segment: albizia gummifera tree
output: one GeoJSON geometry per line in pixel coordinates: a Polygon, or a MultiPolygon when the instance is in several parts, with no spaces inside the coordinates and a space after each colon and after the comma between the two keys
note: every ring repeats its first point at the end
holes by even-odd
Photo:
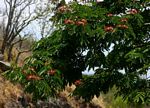
{"type": "MultiPolygon", "coordinates": [[[[150,16],[149,1],[145,0],[136,1],[136,0],[105,0],[102,2],[91,2],[85,3],[72,2],[68,4],[60,4],[57,9],[54,15],[51,19],[54,23],[55,29],[49,37],[42,39],[36,43],[33,47],[33,52],[32,56],[28,59],[26,65],[25,63],[24,69],[28,69],[25,67],[34,67],[35,74],[39,76],[39,78],[37,82],[42,81],[50,81],[43,89],[43,93],[53,89],[56,86],[50,86],[52,79],[57,87],[59,87],[53,90],[57,91],[62,87],[69,83],[75,83],[77,86],[73,94],[81,97],[88,101],[92,99],[94,95],[99,96],[101,92],[106,93],[115,85],[117,89],[117,95],[122,96],[126,100],[128,100],[128,102],[142,104],[148,104],[150,100],[150,82],[148,77],[142,77],[142,75],[147,75],[150,65],[150,16]],[[90,76],[86,78],[82,78],[82,73],[86,68],[90,69],[94,69],[95,74],[90,76]],[[46,78],[48,80],[41,80],[46,78]],[[47,87],[49,89],[44,89],[47,87]]],[[[31,68],[28,70],[32,70],[31,68]]]]}

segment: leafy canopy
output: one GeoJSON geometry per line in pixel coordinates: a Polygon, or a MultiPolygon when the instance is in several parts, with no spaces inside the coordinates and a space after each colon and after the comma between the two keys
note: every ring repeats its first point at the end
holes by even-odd
{"type": "MultiPolygon", "coordinates": [[[[64,87],[68,83],[75,83],[77,87],[73,94],[78,95],[82,97],[87,101],[93,98],[94,95],[99,96],[101,92],[107,93],[109,89],[115,85],[118,89],[117,95],[121,95],[130,102],[138,103],[142,104],[149,103],[150,99],[150,94],[149,79],[139,77],[142,75],[146,75],[149,69],[150,65],[150,42],[149,37],[150,25],[149,23],[150,11],[147,7],[149,4],[149,2],[145,0],[136,1],[128,0],[104,0],[104,2],[82,5],[76,2],[73,2],[67,5],[64,4],[58,7],[57,10],[51,20],[53,21],[56,28],[57,28],[48,38],[42,39],[34,45],[33,50],[33,54],[27,61],[24,67],[26,69],[32,65],[36,69],[35,73],[46,82],[43,84],[48,84],[42,89],[38,89],[40,96],[48,96],[49,90],[53,90],[55,87],[55,94],[58,89],[59,88],[64,87]],[[97,67],[94,75],[82,79],[82,72],[88,67],[89,69],[97,67]],[[49,78],[46,73],[50,69],[56,69],[59,77],[50,76],[49,78]],[[53,80],[50,78],[59,78],[54,80],[54,85],[55,86],[51,86],[52,82],[47,82],[53,80]]],[[[35,91],[40,85],[39,85],[34,88],[35,91]]],[[[32,82],[28,81],[25,85],[32,82]]],[[[43,80],[38,80],[39,82],[43,80]]]]}
{"type": "MultiPolygon", "coordinates": [[[[116,85],[118,89],[118,95],[121,95],[130,102],[140,103],[148,103],[150,98],[149,97],[149,79],[144,79],[139,76],[146,75],[149,69],[150,63],[150,58],[149,54],[150,50],[149,32],[150,28],[149,21],[150,11],[147,7],[150,3],[147,1],[132,1],[130,0],[120,1],[104,0],[104,2],[82,5],[76,2],[68,5],[60,7],[53,18],[53,20],[58,28],[54,33],[60,33],[59,37],[62,39],[60,41],[62,48],[58,49],[58,53],[55,55],[59,62],[65,64],[66,70],[61,72],[66,73],[70,76],[65,77],[76,78],[77,73],[81,73],[85,68],[89,67],[89,69],[97,67],[94,75],[82,80],[82,84],[75,89],[74,95],[78,95],[82,97],[87,100],[92,99],[94,95],[99,96],[100,92],[107,93],[109,89],[116,85]],[[84,54],[85,51],[88,54],[84,54]],[[77,63],[74,61],[78,61],[77,63]]],[[[53,34],[50,38],[54,38],[53,34]]]]}

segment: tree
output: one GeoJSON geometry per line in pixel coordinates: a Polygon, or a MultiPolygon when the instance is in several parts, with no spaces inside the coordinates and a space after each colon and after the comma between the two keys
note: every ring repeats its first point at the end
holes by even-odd
{"type": "MultiPolygon", "coordinates": [[[[51,12],[48,11],[44,13],[46,14],[41,17],[37,19],[39,30],[40,28],[40,32],[41,38],[47,37],[52,31],[52,29],[54,29],[52,26],[52,22],[49,21],[49,20],[53,13],[53,11],[51,12]]],[[[41,5],[39,8],[39,11],[36,12],[36,14],[41,13],[41,9],[42,11],[44,7],[45,9],[45,6],[41,5]]],[[[51,10],[54,10],[52,9],[56,6],[54,5],[49,6],[51,7],[51,10]]],[[[47,7],[51,4],[46,4],[46,7],[47,7]]]]}
{"type": "Polygon", "coordinates": [[[41,18],[38,20],[40,31],[41,37],[44,38],[48,36],[52,31],[52,29],[54,29],[52,26],[52,22],[49,21],[49,18],[52,16],[48,15],[46,16],[45,16],[41,18]],[[50,27],[50,25],[51,25],[51,26],[50,27]]]}
{"type": "Polygon", "coordinates": [[[144,1],[137,2],[133,1],[109,1],[105,1],[102,3],[94,4],[91,6],[82,5],[78,4],[71,5],[72,12],[65,12],[63,7],[60,9],[64,11],[62,15],[62,13],[56,16],[59,20],[57,19],[62,25],[57,32],[60,32],[60,36],[62,39],[59,43],[67,45],[63,48],[57,49],[58,51],[55,58],[61,58],[57,61],[65,61],[68,72],[71,74],[70,78],[74,76],[73,71],[69,72],[70,68],[69,67],[75,71],[79,69],[75,67],[80,67],[79,74],[87,67],[91,68],[98,67],[95,71],[94,75],[82,81],[81,85],[77,87],[74,93],[88,100],[92,99],[94,95],[100,96],[100,92],[107,93],[109,89],[116,85],[118,89],[118,95],[121,95],[130,102],[140,103],[149,103],[149,79],[143,79],[139,76],[148,73],[149,67],[149,44],[149,27],[150,29],[149,20],[149,14],[150,10],[147,8],[148,2],[144,1]],[[82,67],[82,62],[78,62],[78,66],[67,66],[69,64],[75,65],[74,61],[81,60],[86,65],[82,67]],[[83,52],[87,50],[87,54],[84,57],[83,52]],[[123,73],[119,71],[122,69],[123,73]],[[80,57],[82,54],[82,59],[80,57]]]}
{"type": "Polygon", "coordinates": [[[3,31],[3,40],[2,44],[1,49],[2,54],[4,54],[4,52],[6,52],[8,56],[8,61],[12,60],[11,59],[11,54],[13,46],[19,42],[15,42],[15,39],[21,35],[21,33],[30,23],[39,18],[42,16],[44,16],[47,11],[51,12],[50,11],[49,9],[50,2],[46,1],[44,1],[41,3],[37,0],[4,0],[6,12],[3,19],[4,19],[4,24],[2,25],[3,31]],[[39,5],[45,2],[46,6],[40,10],[40,14],[39,11],[39,5]]]}
{"type": "MultiPolygon", "coordinates": [[[[53,59],[55,68],[61,70],[67,82],[74,82],[82,77],[82,72],[87,67],[91,68],[98,67],[95,71],[95,75],[83,80],[81,84],[74,93],[79,95],[88,100],[92,99],[95,94],[99,96],[100,92],[106,93],[109,89],[115,85],[118,87],[118,94],[123,96],[125,98],[130,102],[141,103],[146,102],[144,103],[149,103],[149,80],[140,78],[140,75],[146,74],[149,68],[149,29],[149,9],[147,8],[148,2],[144,1],[137,2],[135,1],[114,1],[105,1],[102,3],[94,4],[91,6],[82,5],[77,3],[73,3],[72,5],[65,5],[58,8],[58,10],[53,18],[57,22],[56,24],[59,28],[49,38],[49,43],[47,45],[52,48],[49,52],[53,59]],[[83,51],[87,51],[87,55],[83,55],[83,51]],[[124,71],[124,74],[120,72],[120,70],[124,71]],[[55,40],[55,44],[51,42],[55,40]],[[64,66],[64,69],[59,68],[64,66]],[[108,54],[104,53],[107,52],[108,54]]],[[[46,45],[40,44],[38,48],[37,46],[34,50],[38,52],[41,48],[47,49],[46,45]]]]}
{"type": "MultiPolygon", "coordinates": [[[[150,36],[149,32],[150,30],[149,20],[150,14],[150,9],[148,8],[149,2],[145,0],[146,1],[135,1],[127,0],[125,1],[121,0],[117,1],[109,0],[104,0],[104,2],[94,3],[89,4],[87,3],[84,5],[77,2],[73,2],[68,5],[64,4],[58,7],[56,12],[52,19],[54,23],[57,28],[49,37],[42,39],[33,46],[33,54],[28,60],[24,67],[32,65],[36,68],[36,75],[40,76],[45,79],[47,78],[48,67],[51,69],[56,69],[58,74],[59,72],[62,77],[59,76],[60,81],[56,80],[54,81],[59,85],[58,81],[63,82],[62,86],[74,83],[77,87],[73,94],[82,97],[87,101],[91,100],[95,96],[93,95],[99,96],[101,92],[107,93],[113,86],[116,86],[118,89],[117,95],[121,96],[129,102],[137,104],[149,104],[150,96],[150,92],[149,82],[150,82],[148,78],[141,78],[141,75],[145,75],[148,71],[150,66],[150,55],[149,57],[150,50],[149,48],[150,44],[149,40],[150,36]],[[82,78],[82,72],[88,67],[89,69],[97,67],[94,75],[86,78],[82,78]],[[88,54],[84,54],[85,51],[88,54]]],[[[48,86],[50,90],[54,88],[48,86]]]]}

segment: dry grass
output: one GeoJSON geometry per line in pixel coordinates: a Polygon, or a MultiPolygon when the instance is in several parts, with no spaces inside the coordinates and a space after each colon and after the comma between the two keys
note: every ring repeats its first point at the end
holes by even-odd
{"type": "Polygon", "coordinates": [[[94,98],[92,100],[93,103],[97,105],[99,105],[103,108],[105,108],[106,104],[105,106],[106,103],[104,101],[102,96],[96,97],[95,95],[94,98]]]}
{"type": "MultiPolygon", "coordinates": [[[[23,92],[23,88],[18,84],[13,84],[9,81],[5,79],[1,76],[0,77],[0,108],[21,108],[23,107],[19,104],[18,97],[25,97],[26,101],[31,105],[35,106],[31,103],[32,96],[28,94],[26,94],[23,92]]],[[[59,99],[64,100],[62,101],[67,101],[68,104],[73,108],[105,108],[105,106],[102,98],[100,97],[98,98],[94,97],[92,101],[90,102],[92,103],[86,103],[81,99],[74,97],[69,96],[71,92],[75,89],[75,85],[69,86],[70,85],[66,86],[66,89],[59,94],[59,99]]]]}
{"type": "Polygon", "coordinates": [[[68,103],[68,104],[72,106],[72,108],[105,108],[105,102],[104,102],[102,97],[98,97],[98,98],[95,96],[90,103],[87,103],[83,101],[84,100],[80,98],[80,99],[76,97],[73,97],[69,96],[73,91],[76,87],[74,86],[76,85],[69,86],[68,84],[65,89],[65,90],[60,93],[60,97],[65,99],[68,103]]]}
{"type": "Polygon", "coordinates": [[[18,99],[20,97],[24,97],[28,100],[25,101],[31,102],[31,95],[27,94],[27,95],[24,93],[22,88],[19,84],[15,85],[10,82],[11,81],[5,80],[0,74],[0,108],[21,108],[21,104],[20,106],[18,99]]]}

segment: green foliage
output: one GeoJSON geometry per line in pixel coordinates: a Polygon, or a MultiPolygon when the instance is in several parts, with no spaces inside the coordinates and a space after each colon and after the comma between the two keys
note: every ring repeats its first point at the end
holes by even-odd
{"type": "MultiPolygon", "coordinates": [[[[57,22],[56,26],[58,26],[58,30],[62,32],[62,43],[66,43],[68,45],[73,46],[70,53],[70,47],[67,51],[63,50],[64,54],[69,53],[69,55],[77,55],[79,52],[83,57],[83,62],[85,63],[85,67],[89,67],[89,69],[96,67],[98,67],[94,75],[82,80],[82,83],[75,89],[74,95],[78,95],[82,97],[88,101],[94,97],[95,93],[98,97],[101,92],[107,93],[109,89],[115,85],[119,90],[116,94],[123,96],[124,99],[134,103],[145,104],[149,103],[148,93],[149,89],[149,79],[142,79],[139,75],[146,75],[149,68],[150,61],[149,54],[150,51],[149,46],[150,46],[149,39],[149,25],[146,25],[149,21],[145,13],[149,14],[149,9],[146,9],[147,2],[143,1],[137,2],[128,0],[124,1],[116,1],[108,0],[103,3],[95,4],[95,3],[91,6],[83,5],[76,3],[69,4],[68,9],[69,7],[70,11],[65,12],[58,12],[53,18],[54,22],[57,22]],[[82,55],[84,51],[88,51],[86,55],[82,55]],[[78,48],[78,52],[74,51],[78,48]],[[124,73],[120,73],[121,69],[124,73]]],[[[78,64],[80,68],[82,70],[86,68],[80,67],[82,64],[78,64]]],[[[75,60],[79,60],[78,56],[76,56],[75,60]]],[[[72,59],[68,57],[67,58],[72,59]]]]}
{"type": "MultiPolygon", "coordinates": [[[[36,81],[30,82],[31,87],[27,87],[28,83],[25,83],[25,87],[30,88],[26,90],[30,91],[32,88],[36,90],[31,92],[38,94],[40,98],[40,96],[49,96],[54,90],[54,94],[62,88],[68,83],[73,83],[77,80],[82,79],[79,85],[77,87],[73,94],[83,98],[87,101],[90,101],[94,95],[99,96],[101,92],[107,93],[114,85],[118,88],[117,95],[122,96],[124,100],[137,104],[149,104],[149,93],[150,89],[149,84],[149,79],[143,79],[139,76],[147,74],[150,64],[150,48],[149,33],[150,27],[148,23],[150,22],[149,18],[146,16],[149,16],[149,9],[145,8],[147,4],[146,1],[134,2],[136,1],[127,0],[123,1],[123,0],[116,1],[110,0],[105,0],[105,2],[97,4],[92,2],[92,6],[82,5],[76,2],[66,5],[59,7],[52,19],[51,19],[54,23],[57,28],[50,36],[37,42],[33,48],[33,54],[26,62],[23,69],[27,69],[27,73],[32,72],[27,68],[33,67],[35,71],[34,73],[43,79],[36,81]],[[93,76],[90,76],[83,79],[82,78],[82,73],[88,66],[89,69],[97,67],[93,76]],[[49,69],[56,69],[56,76],[49,76],[46,74],[49,69]],[[54,85],[52,83],[53,77],[55,82],[54,85]],[[63,74],[63,78],[59,77],[63,74]],[[40,84],[43,86],[39,88],[40,84]],[[85,51],[88,54],[84,54],[85,51]]],[[[16,74],[17,71],[13,72],[16,74]]],[[[20,72],[17,76],[19,77],[20,72]]]]}
{"type": "Polygon", "coordinates": [[[54,70],[51,66],[50,67],[48,62],[50,62],[51,61],[43,62],[34,58],[29,58],[26,60],[26,64],[22,67],[19,67],[13,66],[13,70],[8,71],[4,73],[4,76],[14,82],[18,82],[24,87],[25,91],[32,94],[33,96],[33,100],[38,101],[36,100],[41,99],[43,100],[48,99],[51,95],[51,97],[55,97],[59,91],[63,89],[63,78],[62,74],[59,70],[55,69],[54,70]]]}

